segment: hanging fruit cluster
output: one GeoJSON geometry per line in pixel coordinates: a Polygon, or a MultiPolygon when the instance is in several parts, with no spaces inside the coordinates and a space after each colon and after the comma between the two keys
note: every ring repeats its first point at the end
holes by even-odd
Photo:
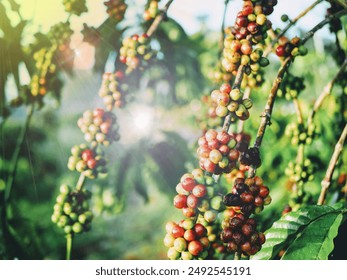
{"type": "Polygon", "coordinates": [[[267,32],[271,27],[271,23],[266,16],[271,14],[273,10],[273,6],[277,5],[277,0],[275,1],[244,1],[242,10],[237,15],[234,27],[226,29],[226,36],[224,40],[224,46],[222,64],[225,70],[236,76],[237,69],[241,65],[245,65],[246,69],[245,74],[257,73],[261,67],[267,66],[270,62],[263,56],[263,53],[260,46],[254,48],[255,45],[262,43],[267,36],[267,32]]]}
{"type": "Polygon", "coordinates": [[[144,11],[143,18],[146,21],[152,20],[158,15],[160,11],[158,5],[159,7],[158,2],[159,4],[160,0],[149,0],[147,5],[147,9],[144,11]]]}
{"type": "Polygon", "coordinates": [[[235,179],[233,187],[231,193],[227,194],[224,198],[224,204],[227,206],[235,206],[240,207],[241,212],[246,216],[249,216],[253,213],[258,214],[263,210],[264,206],[270,204],[271,198],[269,195],[269,188],[263,185],[263,181],[260,177],[256,176],[257,177],[244,179],[245,178],[239,178],[235,179]]]}
{"type": "Polygon", "coordinates": [[[173,222],[168,222],[166,225],[166,235],[164,239],[164,245],[169,248],[167,255],[169,259],[174,260],[182,259],[184,260],[201,259],[205,259],[208,253],[209,241],[207,237],[207,229],[203,225],[198,223],[194,223],[191,219],[186,219],[177,224],[173,222]]]}
{"type": "Polygon", "coordinates": [[[145,67],[150,59],[152,59],[155,54],[150,45],[150,40],[148,35],[144,33],[140,36],[136,34],[130,37],[125,38],[122,43],[122,46],[120,50],[120,61],[128,66],[128,71],[132,71],[136,69],[140,69],[145,67]]]}
{"type": "Polygon", "coordinates": [[[88,11],[88,9],[86,5],[86,0],[63,0],[63,4],[66,12],[79,16],[83,13],[88,11]]]}
{"type": "Polygon", "coordinates": [[[297,98],[301,92],[305,89],[304,78],[302,77],[298,77],[292,74],[288,71],[287,71],[281,83],[280,87],[278,91],[278,96],[280,97],[284,97],[288,100],[291,100],[297,98]]]}
{"type": "Polygon", "coordinates": [[[286,37],[282,36],[278,41],[275,51],[277,56],[281,58],[285,58],[289,56],[294,56],[301,55],[303,56],[307,54],[307,49],[304,45],[300,45],[300,38],[296,37],[290,40],[286,37]]]}
{"type": "Polygon", "coordinates": [[[220,237],[222,241],[227,244],[227,249],[232,252],[240,252],[247,256],[253,255],[260,250],[262,245],[265,241],[265,234],[256,231],[257,225],[255,219],[251,218],[247,218],[241,214],[235,214],[235,216],[229,219],[224,223],[224,227],[220,237]]]}
{"type": "Polygon", "coordinates": [[[100,173],[106,173],[106,162],[104,158],[103,152],[98,148],[96,149],[92,149],[88,148],[84,143],[79,145],[72,146],[71,153],[72,154],[69,158],[68,162],[68,166],[69,170],[73,171],[75,170],[83,174],[87,177],[91,179],[97,178],[100,173]]]}
{"type": "Polygon", "coordinates": [[[62,22],[52,26],[49,32],[49,36],[53,43],[57,45],[57,50],[54,55],[54,62],[62,68],[67,71],[71,71],[73,67],[74,58],[75,54],[73,50],[72,50],[70,46],[71,38],[73,31],[70,26],[70,22],[62,22]]]}
{"type": "Polygon", "coordinates": [[[205,95],[201,97],[201,107],[202,107],[198,112],[198,116],[196,117],[196,121],[197,121],[202,131],[206,131],[209,128],[214,128],[219,127],[223,124],[223,119],[216,114],[217,102],[213,101],[210,95],[205,95]]]}
{"type": "Polygon", "coordinates": [[[221,207],[222,197],[218,195],[219,188],[214,185],[215,181],[211,176],[204,174],[203,170],[199,169],[194,169],[191,173],[187,173],[182,176],[178,185],[177,183],[176,190],[178,194],[175,196],[173,201],[175,208],[182,209],[183,215],[189,218],[196,217],[199,213],[202,214],[207,222],[212,222],[216,219],[217,215],[214,210],[220,210],[221,207]]]}
{"type": "Polygon", "coordinates": [[[56,199],[56,203],[53,207],[54,211],[51,217],[52,222],[58,225],[58,227],[62,228],[66,234],[73,234],[80,233],[84,231],[89,231],[91,227],[91,223],[93,215],[90,209],[88,199],[89,201],[91,197],[91,193],[85,190],[81,191],[72,191],[71,187],[65,184],[60,186],[60,193],[56,199]]]}
{"type": "Polygon", "coordinates": [[[316,170],[314,163],[308,158],[307,158],[301,163],[297,163],[289,162],[288,166],[285,171],[285,174],[289,177],[292,182],[294,182],[300,186],[301,186],[305,183],[314,179],[314,174],[316,170]]]}
{"type": "MultiPolygon", "coordinates": [[[[259,149],[255,147],[249,147],[250,135],[243,133],[228,133],[230,123],[247,120],[249,116],[249,110],[253,104],[240,88],[253,88],[263,83],[263,72],[261,68],[269,64],[268,58],[264,57],[261,42],[262,44],[272,23],[266,18],[272,11],[277,2],[278,1],[243,1],[242,11],[238,13],[235,26],[231,28],[227,28],[225,33],[223,55],[221,63],[224,69],[217,74],[218,81],[228,80],[228,83],[224,83],[217,89],[211,92],[209,116],[224,119],[223,130],[209,129],[199,139],[197,153],[201,170],[195,174],[185,174],[182,178],[176,189],[179,194],[174,198],[174,204],[176,208],[183,209],[192,208],[186,220],[203,225],[207,230],[207,238],[209,242],[208,257],[212,257],[222,253],[232,252],[236,255],[242,254],[246,257],[254,254],[260,250],[265,238],[264,234],[257,231],[257,222],[250,216],[261,212],[271,201],[268,188],[260,177],[248,174],[249,168],[258,168],[261,164],[259,149]],[[218,184],[221,178],[232,185],[230,194],[223,184],[218,184]],[[230,86],[230,74],[236,76],[234,86],[230,86]],[[201,178],[210,178],[208,184],[201,182],[201,178]]],[[[187,240],[182,239],[174,246],[174,238],[170,229],[164,240],[165,246],[170,247],[168,255],[170,259],[187,259],[180,253],[187,248],[187,240]]]]}
{"type": "Polygon", "coordinates": [[[105,2],[104,3],[104,4],[107,8],[107,12],[109,16],[118,22],[122,21],[123,19],[128,6],[125,2],[124,0],[109,0],[105,2]]]}
{"type": "Polygon", "coordinates": [[[239,88],[232,89],[229,84],[223,83],[219,90],[212,91],[211,96],[212,101],[216,102],[217,106],[216,110],[216,115],[220,117],[224,117],[231,113],[231,121],[234,122],[238,119],[245,120],[249,118],[249,113],[248,109],[252,108],[253,102],[249,99],[243,99],[243,95],[239,88]]]}
{"type": "Polygon", "coordinates": [[[54,53],[56,52],[56,44],[51,47],[46,47],[41,49],[34,53],[33,57],[35,62],[36,73],[32,77],[30,84],[30,92],[32,96],[43,96],[55,85],[51,83],[54,82],[52,79],[56,73],[57,69],[56,65],[53,62],[54,53]]]}
{"type": "Polygon", "coordinates": [[[34,73],[30,82],[29,89],[30,95],[40,102],[42,101],[42,97],[52,90],[60,87],[61,83],[57,74],[59,69],[71,70],[73,65],[74,52],[70,49],[70,39],[73,32],[68,22],[60,22],[51,27],[47,35],[47,43],[43,46],[40,45],[39,41],[32,43],[33,56],[35,63],[34,73]]]}
{"type": "Polygon", "coordinates": [[[83,113],[83,117],[79,119],[77,123],[79,127],[84,134],[84,137],[87,142],[91,142],[92,146],[95,147],[99,144],[106,146],[110,145],[113,141],[117,141],[120,137],[118,133],[118,126],[116,122],[116,116],[112,113],[104,110],[100,108],[98,108],[93,111],[88,110],[83,113]]]}
{"type": "Polygon", "coordinates": [[[124,107],[126,103],[126,98],[128,94],[128,87],[124,80],[125,77],[123,71],[118,71],[114,73],[104,73],[101,86],[99,92],[99,96],[102,98],[107,110],[111,110],[115,107],[120,108],[124,107]]]}
{"type": "Polygon", "coordinates": [[[199,147],[197,150],[200,166],[204,170],[208,172],[216,174],[227,173],[231,171],[236,165],[236,163],[239,157],[239,151],[235,148],[237,143],[233,136],[224,131],[217,132],[216,130],[211,129],[206,132],[204,136],[200,137],[198,141],[199,147]]]}
{"type": "Polygon", "coordinates": [[[292,123],[288,124],[285,131],[285,135],[291,139],[291,143],[294,145],[309,144],[311,144],[313,140],[317,135],[318,133],[316,125],[313,123],[310,124],[306,127],[304,124],[300,123],[292,123]]]}

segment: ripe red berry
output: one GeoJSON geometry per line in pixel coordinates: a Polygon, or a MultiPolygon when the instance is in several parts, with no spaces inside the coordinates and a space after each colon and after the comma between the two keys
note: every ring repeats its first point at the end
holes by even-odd
{"type": "Polygon", "coordinates": [[[181,181],[182,186],[185,190],[190,192],[194,188],[196,184],[194,179],[189,177],[187,178],[186,178],[182,180],[181,181]]]}
{"type": "Polygon", "coordinates": [[[207,172],[214,173],[214,172],[216,169],[216,164],[214,164],[211,160],[207,159],[206,158],[203,162],[203,167],[207,172]]]}
{"type": "Polygon", "coordinates": [[[220,90],[221,92],[229,94],[231,90],[231,85],[227,83],[225,83],[220,86],[220,90]]]}
{"type": "Polygon", "coordinates": [[[207,191],[206,187],[204,185],[200,184],[198,185],[197,185],[193,188],[192,193],[195,196],[199,198],[204,197],[206,195],[207,191]]]}
{"type": "Polygon", "coordinates": [[[206,235],[207,234],[207,230],[202,224],[198,223],[196,224],[195,224],[194,228],[193,228],[198,238],[200,238],[206,235]]]}
{"type": "Polygon", "coordinates": [[[90,159],[94,157],[94,153],[91,149],[87,149],[83,151],[81,155],[83,161],[87,162],[90,159]]]}
{"type": "Polygon", "coordinates": [[[88,168],[93,169],[95,169],[96,165],[97,167],[97,162],[94,158],[90,158],[87,162],[87,164],[88,168]]]}
{"type": "Polygon", "coordinates": [[[265,198],[269,195],[269,191],[268,187],[264,186],[262,186],[261,188],[260,186],[259,195],[260,197],[265,198]]]}
{"type": "Polygon", "coordinates": [[[196,216],[196,210],[192,208],[188,207],[184,208],[182,210],[183,215],[188,218],[190,218],[196,216]]]}
{"type": "Polygon", "coordinates": [[[183,229],[184,228],[178,225],[173,225],[171,234],[172,234],[174,238],[176,238],[183,237],[184,235],[185,230],[183,229]]]}
{"type": "Polygon", "coordinates": [[[186,230],[184,234],[184,238],[189,242],[194,240],[196,239],[196,235],[195,231],[190,229],[191,230],[186,230]]]}
{"type": "Polygon", "coordinates": [[[226,145],[230,141],[231,137],[227,132],[223,130],[223,131],[218,132],[217,136],[217,140],[222,144],[226,145]]]}
{"type": "Polygon", "coordinates": [[[243,16],[244,15],[242,14],[241,14],[242,16],[238,17],[237,17],[236,21],[236,25],[240,26],[241,27],[246,27],[248,25],[248,21],[247,17],[243,16]]]}
{"type": "Polygon", "coordinates": [[[195,240],[193,241],[191,241],[188,245],[188,251],[194,256],[198,256],[201,252],[202,254],[203,249],[203,245],[199,241],[195,240]]]}
{"type": "Polygon", "coordinates": [[[174,206],[179,209],[181,209],[187,207],[187,196],[179,194],[174,197],[174,206]]]}
{"type": "Polygon", "coordinates": [[[187,206],[190,208],[197,208],[199,201],[199,200],[195,195],[191,194],[187,197],[187,206]]]}
{"type": "Polygon", "coordinates": [[[276,55],[280,57],[282,57],[286,56],[286,54],[285,47],[281,45],[277,47],[276,50],[276,55]]]}

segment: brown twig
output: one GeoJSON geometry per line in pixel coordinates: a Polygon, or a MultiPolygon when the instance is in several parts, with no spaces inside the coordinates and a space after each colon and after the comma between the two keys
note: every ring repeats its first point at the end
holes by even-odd
{"type": "MultiPolygon", "coordinates": [[[[262,115],[260,116],[262,117],[255,142],[254,147],[255,148],[259,149],[261,145],[265,132],[267,126],[271,124],[271,116],[276,96],[284,74],[295,58],[291,55],[291,56],[287,57],[279,70],[277,75],[275,79],[269,95],[268,100],[262,115]]],[[[347,10],[343,10],[329,16],[314,27],[303,37],[301,43],[304,44],[320,29],[326,24],[335,18],[337,18],[347,14],[347,10]]],[[[250,178],[254,177],[256,172],[256,167],[251,167],[249,171],[248,176],[250,178]]]]}
{"type": "Polygon", "coordinates": [[[303,124],[303,117],[302,112],[299,101],[297,98],[294,98],[293,101],[295,107],[298,120],[299,125],[300,124],[303,124]]]}
{"type": "Polygon", "coordinates": [[[317,5],[323,1],[324,0],[318,0],[312,4],[303,11],[293,19],[289,21],[291,22],[286,26],[285,27],[276,37],[276,38],[272,43],[272,48],[274,45],[278,40],[280,38],[293,26],[295,25],[297,21],[303,17],[317,5]]]}
{"type": "Polygon", "coordinates": [[[344,72],[346,68],[347,64],[347,60],[345,60],[343,64],[340,68],[338,72],[332,80],[325,86],[323,91],[322,92],[316,100],[314,104],[313,108],[309,116],[307,124],[309,125],[312,124],[316,113],[323,103],[326,97],[330,95],[333,88],[336,82],[339,78],[344,72]]]}
{"type": "Polygon", "coordinates": [[[345,125],[344,129],[335,147],[335,149],[330,161],[325,177],[322,181],[321,183],[322,187],[320,195],[318,200],[317,205],[322,205],[324,202],[329,188],[331,184],[331,180],[333,175],[334,170],[340,155],[343,149],[343,147],[347,134],[347,125],[345,125]]]}
{"type": "MultiPolygon", "coordinates": [[[[235,89],[240,89],[240,88],[242,81],[245,69],[245,67],[244,65],[240,65],[238,69],[236,77],[232,88],[235,89]]],[[[228,131],[231,124],[231,113],[229,113],[225,118],[223,126],[223,130],[226,131],[228,131]]]]}
{"type": "Polygon", "coordinates": [[[161,12],[155,19],[151,25],[148,29],[146,33],[148,36],[152,36],[153,34],[157,29],[159,25],[165,18],[168,10],[170,6],[174,0],[169,0],[161,12]]]}
{"type": "Polygon", "coordinates": [[[315,33],[316,32],[323,27],[328,23],[334,19],[337,18],[347,15],[347,9],[345,9],[333,14],[332,14],[326,17],[325,20],[324,20],[319,23],[313,28],[302,38],[301,43],[301,44],[305,44],[315,33]]]}

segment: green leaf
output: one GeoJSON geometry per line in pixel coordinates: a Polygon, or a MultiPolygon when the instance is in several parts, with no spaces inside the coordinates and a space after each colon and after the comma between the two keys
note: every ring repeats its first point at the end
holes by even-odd
{"type": "Polygon", "coordinates": [[[308,225],[296,239],[291,244],[286,251],[282,258],[284,260],[327,260],[329,255],[334,249],[334,244],[333,240],[337,235],[339,227],[344,216],[340,213],[332,212],[334,213],[329,213],[320,217],[308,225]]]}
{"type": "Polygon", "coordinates": [[[265,260],[273,259],[277,257],[279,252],[287,247],[290,242],[294,239],[311,223],[315,220],[326,215],[330,213],[339,213],[335,209],[329,206],[321,206],[313,205],[301,209],[296,212],[291,212],[284,216],[274,223],[272,227],[265,232],[266,236],[266,241],[259,252],[250,259],[256,260],[260,259],[265,260]]]}

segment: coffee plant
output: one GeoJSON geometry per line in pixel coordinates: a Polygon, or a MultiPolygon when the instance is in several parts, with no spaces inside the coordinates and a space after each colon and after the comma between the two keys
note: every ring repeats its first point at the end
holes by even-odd
{"type": "Polygon", "coordinates": [[[346,68],[347,26],[347,5],[343,0],[314,0],[294,17],[287,15],[278,0],[225,0],[220,31],[210,36],[202,24],[202,30],[190,36],[170,13],[175,0],[134,1],[110,0],[102,3],[104,21],[96,27],[82,21],[93,11],[86,0],[60,0],[66,19],[51,26],[46,33],[25,34],[32,24],[22,16],[22,7],[14,0],[5,0],[0,3],[0,120],[1,143],[0,165],[0,198],[1,202],[0,255],[3,259],[82,258],[161,258],[173,260],[234,259],[347,259],[344,249],[347,212],[347,155],[344,145],[347,134],[346,116],[347,90],[346,68]],[[324,11],[324,15],[308,28],[299,24],[315,10],[324,11]],[[78,70],[78,61],[94,58],[92,71],[78,70]],[[71,18],[80,22],[80,34],[71,18]],[[75,40],[79,35],[81,39],[77,47],[75,40]],[[325,41],[318,38],[324,31],[325,41]]]}

